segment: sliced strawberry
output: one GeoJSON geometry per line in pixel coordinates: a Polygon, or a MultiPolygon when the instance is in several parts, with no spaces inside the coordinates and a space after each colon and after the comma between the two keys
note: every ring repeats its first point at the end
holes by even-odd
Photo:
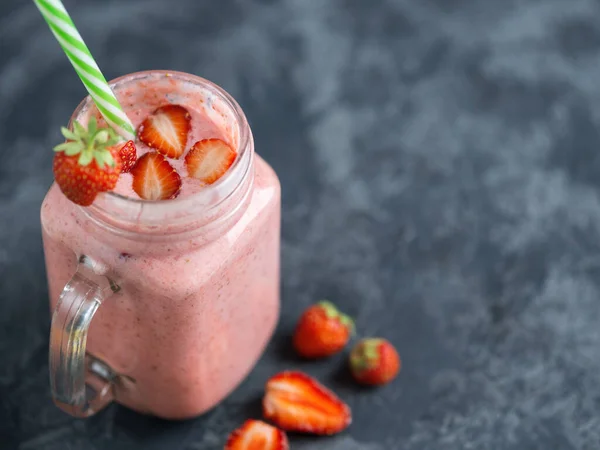
{"type": "Polygon", "coordinates": [[[196,142],[192,148],[185,157],[185,161],[189,175],[202,181],[207,184],[212,184],[222,177],[233,163],[237,155],[235,151],[226,143],[219,139],[214,138],[210,139],[206,139],[196,142]]]}
{"type": "Polygon", "coordinates": [[[163,155],[153,152],[142,155],[131,170],[133,178],[132,186],[134,191],[143,199],[150,200],[162,200],[175,198],[179,194],[182,184],[181,178],[177,172],[169,163],[163,155]]]}
{"type": "Polygon", "coordinates": [[[138,130],[138,136],[141,141],[148,146],[155,149],[160,153],[168,157],[177,159],[184,153],[187,142],[188,134],[191,128],[191,118],[189,112],[182,106],[169,104],[160,107],[153,112],[140,126],[138,130]]]}
{"type": "Polygon", "coordinates": [[[119,152],[120,157],[122,165],[121,172],[124,173],[129,172],[135,164],[137,157],[137,150],[134,141],[130,140],[120,147],[119,152]]]}
{"type": "Polygon", "coordinates": [[[289,445],[286,434],[282,431],[261,421],[255,420],[247,420],[242,426],[231,433],[225,446],[225,450],[289,450],[289,445]]]}
{"type": "Polygon", "coordinates": [[[351,422],[351,409],[333,393],[311,377],[299,371],[286,371],[276,375],[267,382],[265,395],[263,399],[263,415],[284,430],[324,435],[336,434],[349,426],[351,422]]]}

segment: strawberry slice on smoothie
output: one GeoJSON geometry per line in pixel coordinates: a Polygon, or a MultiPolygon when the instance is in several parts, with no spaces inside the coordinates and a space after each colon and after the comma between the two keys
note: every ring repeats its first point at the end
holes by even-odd
{"type": "Polygon", "coordinates": [[[188,135],[191,129],[191,117],[187,109],[179,105],[168,104],[158,108],[142,123],[138,129],[138,137],[143,143],[169,158],[178,159],[183,155],[187,144],[188,135]]]}
{"type": "Polygon", "coordinates": [[[214,138],[206,139],[196,142],[186,156],[185,161],[189,176],[198,179],[207,184],[213,184],[223,176],[235,161],[237,154],[227,143],[220,139],[214,138]]]}
{"type": "Polygon", "coordinates": [[[131,170],[131,175],[133,176],[132,187],[135,192],[143,199],[148,200],[165,200],[177,197],[181,189],[182,185],[181,177],[161,153],[151,152],[141,156],[131,170]]]}

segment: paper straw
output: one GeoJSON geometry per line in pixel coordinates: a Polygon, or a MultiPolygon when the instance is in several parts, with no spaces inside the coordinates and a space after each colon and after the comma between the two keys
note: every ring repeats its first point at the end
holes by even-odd
{"type": "Polygon", "coordinates": [[[61,46],[100,112],[110,126],[119,134],[128,140],[135,138],[135,129],[119,103],[79,33],[61,1],[57,0],[33,0],[61,46]]]}

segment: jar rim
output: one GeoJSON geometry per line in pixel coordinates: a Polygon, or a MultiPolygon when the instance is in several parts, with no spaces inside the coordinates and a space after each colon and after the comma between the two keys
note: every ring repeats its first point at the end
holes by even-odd
{"type": "MultiPolygon", "coordinates": [[[[120,221],[140,223],[142,213],[157,220],[161,216],[180,216],[182,211],[193,210],[203,214],[215,209],[233,195],[249,176],[253,158],[253,140],[247,118],[238,103],[222,88],[208,80],[198,76],[177,71],[157,70],[148,70],[125,75],[108,82],[112,89],[117,90],[122,87],[145,80],[157,82],[166,78],[174,79],[206,91],[219,100],[232,116],[239,137],[237,146],[238,156],[228,172],[218,181],[191,195],[168,200],[146,200],[129,197],[110,191],[99,194],[92,206],[83,208],[88,216],[116,218],[120,221]],[[122,216],[130,216],[130,220],[122,216]]],[[[71,118],[69,126],[95,105],[89,95],[76,108],[71,118]]]]}

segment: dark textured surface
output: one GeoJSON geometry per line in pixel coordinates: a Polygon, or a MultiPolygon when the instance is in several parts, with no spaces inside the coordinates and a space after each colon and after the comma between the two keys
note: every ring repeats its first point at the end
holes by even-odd
{"type": "Polygon", "coordinates": [[[204,417],[186,423],[170,423],[140,416],[115,405],[89,421],[75,421],[55,410],[49,398],[47,357],[48,313],[38,209],[51,180],[51,146],[59,141],[59,129],[83,95],[83,89],[31,1],[2,0],[0,7],[0,447],[8,449],[36,450],[73,449],[220,449],[228,432],[248,416],[257,416],[263,381],[280,368],[298,367],[320,377],[352,405],[356,421],[346,434],[332,439],[292,438],[292,448],[321,450],[600,449],[600,97],[600,4],[591,0],[237,0],[135,0],[73,0],[65,2],[108,78],[143,69],[166,68],[200,74],[222,85],[240,101],[252,123],[258,151],[276,168],[283,185],[283,314],[278,333],[256,370],[226,402],[204,417]],[[405,366],[397,382],[376,392],[357,389],[349,382],[341,357],[319,364],[298,363],[289,351],[287,337],[301,309],[320,297],[329,297],[355,316],[363,333],[386,336],[398,346],[405,366]]]}

